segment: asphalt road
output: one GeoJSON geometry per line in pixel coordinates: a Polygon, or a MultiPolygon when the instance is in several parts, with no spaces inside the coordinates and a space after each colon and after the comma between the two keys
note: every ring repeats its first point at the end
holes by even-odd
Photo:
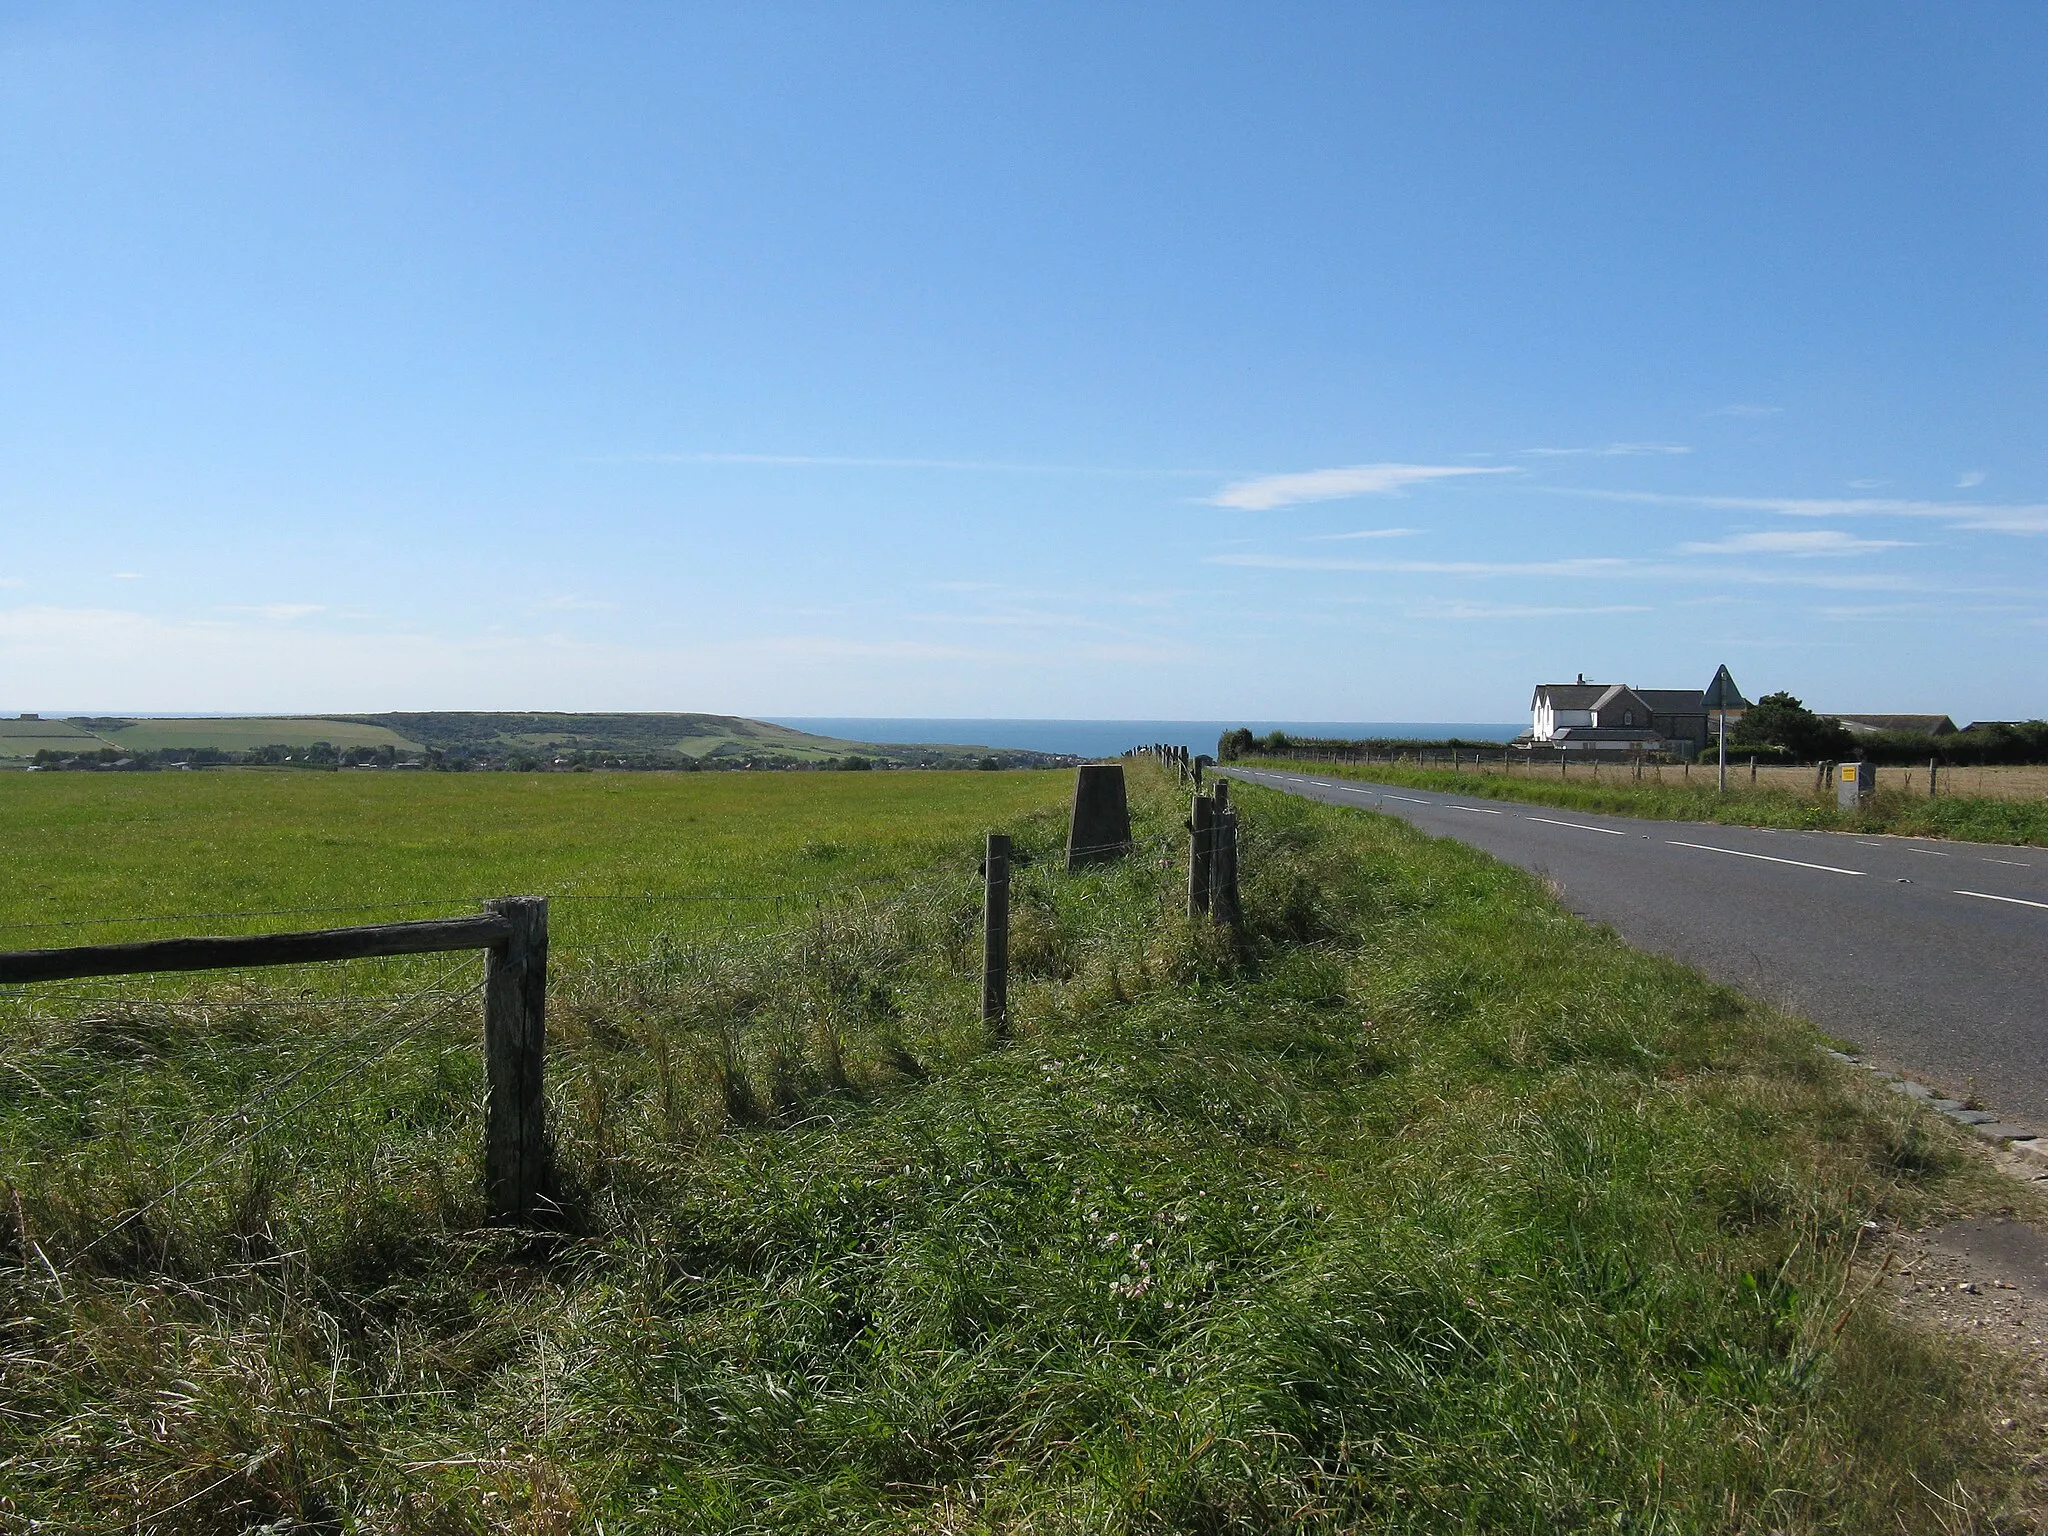
{"type": "Polygon", "coordinates": [[[1354,805],[1398,815],[1433,834],[1449,836],[1553,880],[1571,910],[1615,929],[1635,946],[1682,961],[1759,999],[1805,1017],[1861,1049],[1873,1061],[1963,1097],[1971,1093],[2006,1120],[2048,1132],[2048,849],[1644,820],[1318,777],[1312,773],[1227,769],[1229,776],[1336,804],[1354,805]]]}

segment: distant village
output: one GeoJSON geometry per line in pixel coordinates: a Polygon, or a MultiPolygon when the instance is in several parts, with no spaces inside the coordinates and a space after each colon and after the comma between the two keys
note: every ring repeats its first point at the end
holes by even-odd
{"type": "Polygon", "coordinates": [[[2038,721],[1977,722],[1960,729],[1948,714],[1814,712],[1788,693],[1777,693],[1754,702],[1739,698],[1710,702],[1707,690],[1638,688],[1626,683],[1590,681],[1582,672],[1570,683],[1539,683],[1530,698],[1531,725],[1511,745],[1531,751],[1667,756],[1686,761],[1719,749],[1718,733],[1726,727],[1731,752],[1805,759],[1867,757],[1877,761],[1956,760],[1995,762],[2036,760],[2048,744],[2048,728],[2038,721]]]}
{"type": "Polygon", "coordinates": [[[1730,756],[1764,763],[1870,761],[1875,763],[1984,765],[2048,763],[2048,721],[1979,721],[1962,728],[1947,714],[1817,712],[1788,692],[1772,692],[1754,700],[1740,696],[1724,668],[1710,689],[1643,688],[1579,676],[1570,682],[1537,684],[1530,699],[1530,725],[1511,739],[1341,741],[1292,737],[1277,731],[1261,737],[1243,726],[1224,733],[1217,749],[1223,761],[1245,756],[1307,752],[1422,752],[1469,750],[1548,758],[1691,761],[1720,753],[1719,733],[1726,728],[1730,756]]]}

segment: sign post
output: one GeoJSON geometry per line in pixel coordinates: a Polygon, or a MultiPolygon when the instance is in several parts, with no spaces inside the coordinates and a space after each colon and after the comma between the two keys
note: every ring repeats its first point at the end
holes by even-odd
{"type": "Polygon", "coordinates": [[[1727,778],[1728,714],[1729,710],[1745,710],[1750,706],[1740,693],[1727,667],[1724,663],[1718,669],[1704,696],[1705,709],[1718,716],[1718,792],[1725,794],[1727,778]]]}

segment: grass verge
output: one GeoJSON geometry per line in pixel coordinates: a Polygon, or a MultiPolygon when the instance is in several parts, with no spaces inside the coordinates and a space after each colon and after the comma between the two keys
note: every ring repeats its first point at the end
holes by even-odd
{"type": "Polygon", "coordinates": [[[2048,846],[2048,802],[1947,794],[1931,799],[1881,787],[1866,810],[1842,812],[1832,802],[1780,788],[1749,789],[1731,769],[1731,789],[1725,796],[1716,790],[1711,767],[1693,785],[1636,783],[1619,778],[1626,765],[1617,765],[1615,780],[1592,784],[1529,773],[1472,772],[1400,766],[1309,763],[1288,759],[1245,758],[1235,765],[1575,809],[1667,820],[1939,838],[2010,845],[2048,846]]]}
{"type": "Polygon", "coordinates": [[[900,890],[741,940],[658,934],[637,960],[568,968],[553,1000],[550,1106],[563,1173],[561,1222],[545,1234],[483,1229],[474,1199],[477,1080],[457,1040],[417,1037],[330,1102],[96,1248],[94,1236],[168,1187],[182,1129],[303,1048],[308,1025],[280,1003],[206,1029],[157,1002],[111,1029],[86,1017],[13,1048],[0,1082],[6,1189],[0,1229],[0,1512],[20,1528],[92,1531],[1829,1531],[1989,1529],[2020,1497],[2017,1475],[1985,1427],[1979,1370],[1896,1329],[1849,1281],[1865,1232],[1977,1194],[1961,1138],[1827,1064],[1810,1030],[1572,919],[1522,873],[1389,820],[1245,789],[1245,947],[1179,916],[1175,794],[1143,770],[1132,777],[1143,856],[1073,877],[1055,873],[1056,815],[1018,815],[1013,1044],[992,1050],[972,1022],[977,905],[970,843],[900,890]]]}

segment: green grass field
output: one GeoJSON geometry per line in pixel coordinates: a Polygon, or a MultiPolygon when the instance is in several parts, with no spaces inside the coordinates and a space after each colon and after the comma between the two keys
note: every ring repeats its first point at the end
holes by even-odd
{"type": "Polygon", "coordinates": [[[105,743],[90,733],[61,720],[6,719],[0,719],[0,759],[32,759],[38,751],[49,750],[64,752],[95,751],[105,743]]]}
{"type": "Polygon", "coordinates": [[[1711,766],[1693,784],[1634,783],[1618,778],[1596,783],[1565,781],[1531,772],[1480,772],[1393,765],[1361,765],[1247,757],[1242,766],[1294,771],[1570,809],[1668,820],[1928,837],[2013,845],[2048,846],[2048,801],[1947,794],[1931,799],[1881,787],[1865,810],[1845,813],[1823,798],[1776,787],[1751,789],[1731,770],[1731,790],[1717,793],[1711,766]]]}
{"type": "Polygon", "coordinates": [[[324,741],[339,749],[389,746],[404,751],[417,751],[420,745],[383,726],[317,717],[235,717],[213,718],[138,719],[120,725],[100,724],[94,730],[106,741],[125,751],[146,752],[169,748],[213,748],[235,752],[271,745],[306,747],[324,741]]]}
{"type": "Polygon", "coordinates": [[[1054,803],[1070,792],[1070,773],[485,775],[312,774],[239,770],[201,774],[7,776],[0,779],[0,837],[13,877],[0,885],[0,947],[382,921],[472,907],[479,898],[525,893],[554,896],[553,941],[571,958],[595,948],[642,945],[657,931],[774,916],[777,896],[790,905],[920,868],[988,823],[1054,803]],[[337,907],[364,911],[214,919],[178,915],[337,907]]]}
{"type": "Polygon", "coordinates": [[[15,1021],[0,1075],[0,1526],[58,1531],[645,1532],[1834,1532],[2022,1529],[2022,1457],[1989,1428],[2007,1382],[1987,1359],[1936,1351],[1863,1300],[1852,1259],[1875,1229],[1997,1199],[1959,1132],[1830,1064],[1810,1030],[1572,919],[1530,877],[1393,821],[1246,789],[1244,945],[1181,915],[1182,801],[1158,774],[1133,772],[1139,856],[1069,878],[1057,868],[1068,775],[322,780],[234,776],[10,783],[0,838],[67,883],[15,909],[90,911],[116,895],[236,894],[245,905],[564,880],[800,881],[825,848],[855,844],[878,888],[767,931],[596,929],[550,994],[549,1096],[561,1214],[541,1233],[483,1227],[476,1193],[479,1081],[472,1015],[278,994],[111,1001],[15,1021]],[[1007,828],[1023,852],[1012,923],[1014,1040],[997,1047],[976,1023],[977,833],[1007,828]],[[257,1096],[313,1059],[361,1066],[299,1113],[257,1096]]]}

